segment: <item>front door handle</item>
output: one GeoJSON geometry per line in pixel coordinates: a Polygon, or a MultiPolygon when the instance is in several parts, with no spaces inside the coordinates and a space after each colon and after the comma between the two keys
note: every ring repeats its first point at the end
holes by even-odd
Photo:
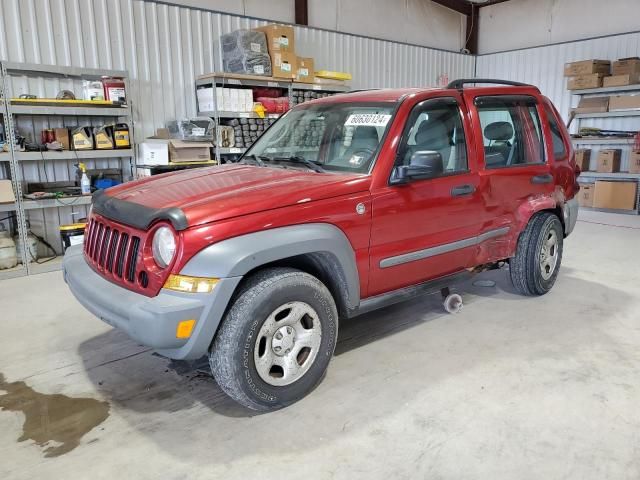
{"type": "Polygon", "coordinates": [[[531,183],[534,184],[548,184],[553,182],[554,178],[551,174],[544,174],[540,175],[536,175],[531,178],[531,183]]]}
{"type": "Polygon", "coordinates": [[[451,196],[453,197],[460,196],[469,195],[475,192],[475,190],[476,190],[474,186],[470,184],[465,184],[467,185],[463,185],[457,186],[452,188],[451,192],[451,196]]]}

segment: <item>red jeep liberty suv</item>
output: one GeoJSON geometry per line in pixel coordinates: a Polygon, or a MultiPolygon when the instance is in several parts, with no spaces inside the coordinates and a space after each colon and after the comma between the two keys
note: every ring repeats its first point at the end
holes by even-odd
{"type": "Polygon", "coordinates": [[[552,103],[534,87],[505,80],[455,80],[447,88],[370,90],[332,96],[298,105],[275,122],[236,164],[171,173],[118,186],[95,194],[83,246],[68,248],[64,261],[64,277],[74,295],[91,313],[172,359],[194,359],[208,354],[213,375],[226,394],[252,410],[272,410],[289,405],[309,393],[322,379],[336,346],[339,319],[347,319],[420,293],[440,291],[473,272],[506,264],[514,287],[524,295],[543,295],[553,287],[561,263],[564,238],[572,232],[577,216],[578,174],[569,135],[552,103]],[[496,84],[492,86],[464,88],[473,83],[496,84]]]}

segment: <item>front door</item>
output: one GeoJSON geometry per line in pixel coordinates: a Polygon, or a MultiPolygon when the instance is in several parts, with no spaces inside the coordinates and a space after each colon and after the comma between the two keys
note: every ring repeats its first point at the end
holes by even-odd
{"type": "Polygon", "coordinates": [[[459,271],[470,265],[476,248],[478,235],[485,215],[484,206],[479,189],[479,177],[475,161],[468,161],[467,140],[471,135],[463,126],[463,107],[459,98],[444,97],[420,102],[412,109],[397,150],[396,165],[411,165],[412,161],[419,162],[417,152],[436,152],[442,159],[442,165],[431,177],[413,180],[401,185],[390,185],[372,193],[372,229],[371,236],[369,297],[459,271]]]}

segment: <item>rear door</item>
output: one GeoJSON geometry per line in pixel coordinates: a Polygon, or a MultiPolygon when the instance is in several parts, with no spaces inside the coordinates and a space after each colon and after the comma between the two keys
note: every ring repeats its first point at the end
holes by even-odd
{"type": "MultiPolygon", "coordinates": [[[[554,179],[546,156],[542,125],[540,118],[544,118],[543,107],[534,95],[482,95],[466,93],[465,98],[470,107],[473,122],[482,134],[476,141],[482,142],[477,146],[482,160],[480,174],[484,201],[488,215],[482,229],[484,233],[516,225],[519,217],[526,214],[527,207],[538,198],[554,195],[554,179]]],[[[497,243],[493,248],[497,249],[494,253],[486,252],[477,261],[484,261],[506,254],[497,243]]]]}

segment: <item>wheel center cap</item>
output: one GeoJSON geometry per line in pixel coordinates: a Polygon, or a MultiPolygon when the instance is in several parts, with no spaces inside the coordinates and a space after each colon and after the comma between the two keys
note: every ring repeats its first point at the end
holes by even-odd
{"type": "Polygon", "coordinates": [[[284,326],[277,329],[272,339],[272,349],[275,354],[279,356],[283,356],[289,353],[293,347],[295,343],[295,331],[293,327],[289,326],[284,326]]]}

